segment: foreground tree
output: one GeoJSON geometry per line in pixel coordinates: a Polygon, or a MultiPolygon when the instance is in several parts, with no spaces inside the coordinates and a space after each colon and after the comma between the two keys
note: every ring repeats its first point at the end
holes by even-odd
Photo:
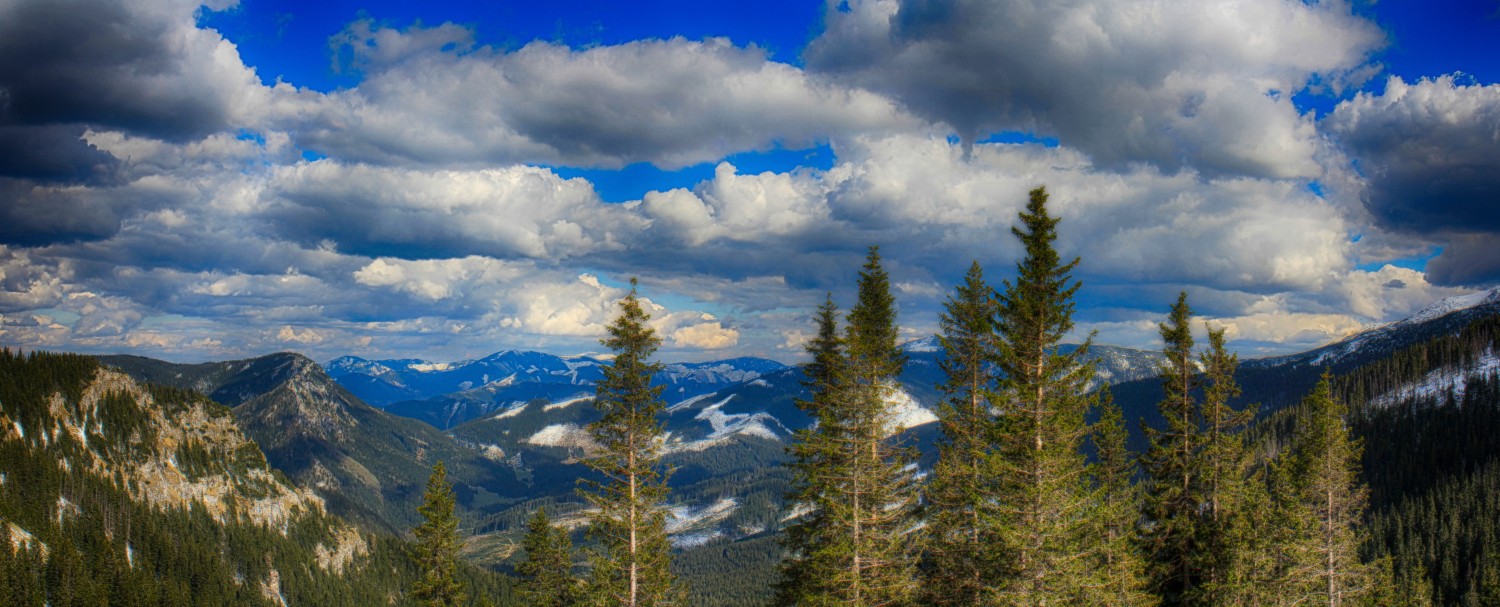
{"type": "Polygon", "coordinates": [[[1208,348],[1198,357],[1203,369],[1204,385],[1200,416],[1203,423],[1199,456],[1201,475],[1199,503],[1201,503],[1198,545],[1200,553],[1196,566],[1202,576],[1201,603],[1211,605],[1232,604],[1234,596],[1242,596],[1246,590],[1237,586],[1234,566],[1245,559],[1240,553],[1252,549],[1243,534],[1265,531],[1252,528],[1235,529],[1237,519],[1246,517],[1245,505],[1260,498],[1247,494],[1259,488],[1249,483],[1251,458],[1244,444],[1243,431],[1254,416],[1254,408],[1235,409],[1229,402],[1241,394],[1234,376],[1239,357],[1226,351],[1224,328],[1208,330],[1208,348]]]}
{"type": "Polygon", "coordinates": [[[808,512],[787,530],[788,561],[783,567],[776,602],[781,605],[899,605],[909,603],[916,593],[914,537],[909,533],[916,503],[913,480],[906,468],[911,454],[894,443],[895,421],[887,404],[904,359],[896,345],[897,333],[895,303],[876,248],[872,247],[860,276],[858,303],[851,309],[846,329],[840,337],[836,325],[837,312],[830,299],[820,310],[818,336],[807,347],[813,359],[803,367],[812,397],[798,404],[814,416],[815,426],[799,433],[792,448],[794,485],[789,501],[808,512]]]}
{"type": "Polygon", "coordinates": [[[996,574],[994,539],[998,503],[994,483],[994,461],[992,445],[996,425],[991,410],[994,386],[993,366],[998,356],[994,331],[995,295],[976,260],[964,280],[949,298],[940,319],[940,340],[945,356],[939,361],[947,379],[939,387],[949,396],[937,409],[942,434],[937,443],[938,457],[927,491],[927,516],[931,530],[923,572],[925,601],[933,605],[967,606],[981,603],[996,574]]]}
{"type": "Polygon", "coordinates": [[[856,305],[851,308],[845,338],[847,356],[844,393],[848,401],[848,487],[847,516],[853,551],[849,559],[847,602],[854,605],[899,605],[909,602],[917,592],[915,536],[909,533],[917,503],[915,482],[907,468],[913,459],[910,451],[895,444],[900,430],[889,404],[898,387],[896,378],[905,364],[905,356],[897,346],[899,335],[896,306],[877,246],[871,246],[859,277],[856,305]]]}
{"type": "Polygon", "coordinates": [[[1293,562],[1290,592],[1301,603],[1335,607],[1357,604],[1375,589],[1375,571],[1358,556],[1369,493],[1359,479],[1362,447],[1359,441],[1351,437],[1346,419],[1348,407],[1332,396],[1329,374],[1326,370],[1320,381],[1302,403],[1303,411],[1295,432],[1289,463],[1293,493],[1299,499],[1298,528],[1309,531],[1289,551],[1293,562]]]}
{"type": "Polygon", "coordinates": [[[848,537],[832,516],[838,509],[844,483],[842,471],[847,469],[848,437],[844,410],[847,404],[841,393],[845,363],[842,342],[838,327],[838,311],[830,293],[817,314],[818,334],[805,346],[810,360],[801,365],[804,385],[811,397],[795,403],[815,421],[810,427],[798,430],[789,451],[793,458],[789,465],[793,474],[792,489],[787,496],[787,503],[804,513],[785,529],[783,545],[788,555],[781,564],[774,604],[780,606],[831,604],[838,588],[831,582],[843,568],[842,561],[852,550],[848,537]]]}
{"type": "Polygon", "coordinates": [[[1093,536],[1085,460],[1080,448],[1088,430],[1083,417],[1087,406],[1086,385],[1092,373],[1081,361],[1091,340],[1065,355],[1059,348],[1062,337],[1073,329],[1073,296],[1080,285],[1070,277],[1079,260],[1062,263],[1054,247],[1058,219],[1048,215],[1045,188],[1032,189],[1027,206],[1020,216],[1023,226],[1011,230],[1026,248],[1014,282],[1007,281],[999,298],[998,331],[1001,341],[998,365],[1003,377],[1001,381],[998,483],[1001,497],[997,536],[1003,568],[993,599],[1003,605],[1061,605],[1079,601],[1096,581],[1090,558],[1098,550],[1098,538],[1093,536]]]}
{"type": "Polygon", "coordinates": [[[1097,511],[1093,519],[1097,525],[1096,535],[1102,544],[1095,557],[1100,582],[1090,587],[1086,603],[1119,607],[1144,607],[1156,605],[1160,600],[1148,591],[1149,581],[1146,571],[1146,562],[1140,551],[1137,530],[1140,508],[1139,490],[1130,481],[1136,473],[1136,459],[1127,446],[1128,435],[1120,408],[1114,403],[1107,385],[1098,392],[1100,418],[1092,428],[1092,439],[1097,457],[1092,471],[1095,479],[1097,511]]]}
{"type": "Polygon", "coordinates": [[[457,578],[459,541],[458,520],[454,512],[455,501],[451,486],[446,479],[446,466],[441,460],[433,468],[427,484],[424,502],[417,510],[425,520],[413,530],[416,540],[414,548],[416,563],[422,575],[413,585],[412,597],[422,607],[451,607],[467,604],[467,595],[457,578]]]}
{"type": "Polygon", "coordinates": [[[533,607],[566,607],[574,604],[577,598],[577,583],[571,574],[572,564],[572,544],[567,529],[554,528],[544,508],[539,507],[528,521],[527,532],[521,544],[527,558],[515,567],[520,578],[517,588],[517,592],[526,605],[533,607]]]}
{"type": "Polygon", "coordinates": [[[1182,292],[1171,309],[1168,321],[1159,325],[1166,362],[1161,374],[1165,396],[1157,407],[1166,422],[1165,430],[1143,426],[1150,446],[1142,461],[1147,477],[1144,513],[1150,524],[1144,537],[1152,568],[1153,587],[1167,606],[1191,605],[1200,584],[1200,476],[1201,429],[1197,403],[1193,394],[1201,384],[1194,361],[1191,328],[1192,309],[1188,306],[1186,293],[1182,292]]]}
{"type": "Polygon", "coordinates": [[[670,569],[671,547],[665,529],[668,513],[665,503],[668,490],[661,460],[663,427],[657,417],[664,409],[659,386],[650,386],[650,379],[662,366],[650,360],[660,344],[639,299],[636,280],[632,278],[630,291],[620,303],[620,314],[608,328],[609,336],[601,342],[615,354],[611,365],[604,367],[604,379],[597,384],[594,404],[603,417],[588,427],[599,451],[585,463],[605,480],[584,482],[582,494],[593,507],[589,535],[599,543],[590,560],[592,568],[588,599],[592,604],[640,607],[679,604],[682,598],[670,569]]]}

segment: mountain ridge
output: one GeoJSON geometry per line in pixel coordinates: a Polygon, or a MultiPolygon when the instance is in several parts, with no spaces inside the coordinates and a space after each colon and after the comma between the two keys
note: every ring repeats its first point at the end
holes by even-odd
{"type": "Polygon", "coordinates": [[[483,499],[499,499],[493,492],[516,489],[513,471],[425,423],[394,415],[368,405],[330,378],[316,362],[297,353],[278,353],[252,359],[184,366],[140,357],[100,357],[101,362],[158,383],[203,392],[231,409],[241,429],[258,443],[270,463],[300,485],[318,491],[333,512],[373,530],[401,531],[415,523],[423,482],[431,465],[440,460],[448,462],[450,473],[467,497],[490,496],[483,499]]]}

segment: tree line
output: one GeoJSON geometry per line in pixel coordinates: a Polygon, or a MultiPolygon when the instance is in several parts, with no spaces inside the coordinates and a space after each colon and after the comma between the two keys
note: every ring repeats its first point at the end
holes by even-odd
{"type": "MultiPolygon", "coordinates": [[[[1093,338],[1072,350],[1059,347],[1073,329],[1076,257],[1065,261],[1055,249],[1059,219],[1048,212],[1046,189],[1036,188],[1012,231],[1025,248],[1014,278],[991,287],[977,261],[949,297],[940,320],[945,400],[937,409],[941,429],[937,463],[924,479],[890,405],[904,360],[898,341],[897,308],[877,247],[871,247],[858,277],[856,304],[842,317],[830,294],[816,312],[817,331],[802,369],[809,396],[797,403],[814,421],[789,446],[793,481],[774,605],[863,606],[935,605],[1294,606],[1427,605],[1433,595],[1423,576],[1395,568],[1388,552],[1370,551],[1369,492],[1361,479],[1362,442],[1351,433],[1351,411],[1326,372],[1297,408],[1288,433],[1274,443],[1247,440],[1255,406],[1236,406],[1238,357],[1225,349],[1225,329],[1206,325],[1207,345],[1197,348],[1187,293],[1180,294],[1158,327],[1164,346],[1162,427],[1144,427],[1149,447],[1142,455],[1129,452],[1125,419],[1107,389],[1088,391],[1093,369],[1083,361],[1093,338]]],[[[604,342],[616,355],[595,400],[605,416],[589,428],[600,448],[588,464],[604,478],[580,489],[591,507],[586,576],[575,576],[572,541],[539,507],[528,524],[518,592],[527,605],[679,605],[685,596],[670,572],[671,547],[665,533],[667,488],[661,460],[660,389],[648,386],[658,339],[651,331],[633,283],[604,342]]]]}

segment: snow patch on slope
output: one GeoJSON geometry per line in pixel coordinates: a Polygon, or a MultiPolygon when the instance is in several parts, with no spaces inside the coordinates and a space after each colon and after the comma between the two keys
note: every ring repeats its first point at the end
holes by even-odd
{"type": "Polygon", "coordinates": [[[598,446],[587,431],[576,424],[569,423],[548,425],[527,439],[523,442],[540,446],[569,447],[587,449],[592,449],[598,446]]]}
{"type": "Polygon", "coordinates": [[[518,415],[525,410],[527,405],[523,402],[518,406],[506,409],[500,413],[493,416],[492,419],[504,419],[518,415]]]}
{"type": "Polygon", "coordinates": [[[941,352],[943,349],[940,340],[936,335],[932,335],[907,342],[899,346],[902,351],[914,353],[928,353],[941,352]]]}
{"type": "Polygon", "coordinates": [[[1445,298],[1425,308],[1409,318],[1399,322],[1405,324],[1414,324],[1441,317],[1455,311],[1471,308],[1490,303],[1500,303],[1500,286],[1489,290],[1476,293],[1445,298]]]}
{"type": "Polygon", "coordinates": [[[887,411],[890,415],[886,428],[886,436],[894,435],[904,430],[939,421],[935,414],[918,403],[909,393],[902,389],[894,387],[886,392],[885,399],[887,411]]]}
{"type": "Polygon", "coordinates": [[[770,440],[780,440],[780,436],[772,427],[781,427],[784,432],[788,432],[775,417],[763,412],[748,414],[734,414],[722,412],[722,407],[733,399],[733,394],[705,408],[693,418],[709,422],[712,431],[707,437],[694,441],[669,445],[669,451],[699,451],[724,442],[736,435],[756,436],[770,440]]]}
{"type": "Polygon", "coordinates": [[[595,396],[580,396],[546,405],[543,409],[544,412],[556,410],[568,407],[574,404],[585,401],[592,401],[595,396]]]}
{"type": "Polygon", "coordinates": [[[666,410],[666,412],[671,413],[697,404],[717,394],[718,393],[709,393],[692,397],[679,402],[670,406],[666,410]]]}
{"type": "Polygon", "coordinates": [[[1406,400],[1440,398],[1451,392],[1455,398],[1462,398],[1466,389],[1468,377],[1478,375],[1482,376],[1500,372],[1500,356],[1493,350],[1488,350],[1469,368],[1441,368],[1428,372],[1421,380],[1406,385],[1373,398],[1370,403],[1375,406],[1391,406],[1406,400]]]}
{"type": "Polygon", "coordinates": [[[431,372],[446,371],[454,367],[452,363],[439,363],[423,362],[410,364],[406,367],[412,371],[421,372],[431,372]]]}
{"type": "Polygon", "coordinates": [[[705,528],[726,520],[738,507],[738,500],[732,497],[725,497],[711,504],[697,507],[681,506],[671,508],[666,526],[667,533],[672,536],[671,540],[674,547],[683,548],[701,545],[724,535],[721,530],[705,528]],[[695,533],[685,533],[697,529],[695,533]]]}

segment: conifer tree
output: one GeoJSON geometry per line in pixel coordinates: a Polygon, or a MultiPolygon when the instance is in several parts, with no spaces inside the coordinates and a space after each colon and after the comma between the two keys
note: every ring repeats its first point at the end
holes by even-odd
{"type": "Polygon", "coordinates": [[[572,542],[566,529],[554,528],[544,508],[539,507],[528,521],[526,534],[521,545],[526,554],[526,559],[515,567],[520,577],[517,592],[526,605],[534,607],[565,607],[575,604],[577,591],[577,583],[571,574],[572,564],[572,542]]]}
{"type": "Polygon", "coordinates": [[[1198,541],[1199,553],[1196,566],[1202,576],[1202,604],[1223,605],[1237,592],[1230,587],[1231,569],[1240,558],[1235,553],[1247,548],[1235,538],[1234,519],[1242,514],[1247,491],[1252,490],[1247,483],[1250,460],[1244,445],[1242,431],[1254,416],[1253,408],[1234,409],[1230,401],[1241,393],[1234,377],[1239,358],[1225,349],[1225,330],[1210,328],[1208,332],[1208,349],[1199,356],[1203,371],[1204,385],[1200,416],[1203,422],[1200,454],[1202,476],[1199,500],[1202,504],[1198,541]]]}
{"type": "Polygon", "coordinates": [[[1284,607],[1296,604],[1292,581],[1296,572],[1288,551],[1294,539],[1303,535],[1296,512],[1298,499],[1289,486],[1290,482],[1284,462],[1273,460],[1265,463],[1248,476],[1239,498],[1239,508],[1229,519],[1227,542],[1234,546],[1221,583],[1212,592],[1214,604],[1241,607],[1284,607]]]}
{"type": "Polygon", "coordinates": [[[1001,342],[998,366],[1002,374],[1001,386],[998,481],[1001,498],[997,537],[1004,569],[993,598],[1001,605],[1061,605],[1080,600],[1094,578],[1090,557],[1098,550],[1097,538],[1092,537],[1085,460],[1079,448],[1088,431],[1084,419],[1089,368],[1080,362],[1091,340],[1066,355],[1059,350],[1060,341],[1073,327],[1073,296],[1080,285],[1070,277],[1079,260],[1062,263],[1054,247],[1058,220],[1047,213],[1045,188],[1032,189],[1026,209],[1019,215],[1024,228],[1011,228],[1026,248],[1014,282],[1008,281],[999,297],[998,332],[1001,342]]]}
{"type": "Polygon", "coordinates": [[[422,575],[414,584],[412,594],[417,603],[425,607],[451,607],[467,604],[467,595],[457,578],[459,541],[458,520],[454,512],[455,501],[451,485],[446,481],[446,465],[440,460],[433,468],[427,484],[423,504],[417,509],[425,520],[412,531],[416,538],[415,559],[422,575]]]}
{"type": "Polygon", "coordinates": [[[1148,524],[1145,540],[1150,561],[1154,588],[1168,607],[1191,604],[1199,589],[1201,552],[1198,545],[1200,509],[1200,469],[1201,430],[1198,407],[1193,394],[1200,384],[1193,358],[1193,340],[1190,327],[1192,311],[1188,305],[1186,293],[1182,292],[1171,309],[1168,321],[1159,325],[1166,359],[1162,374],[1165,396],[1158,408],[1166,423],[1165,430],[1143,426],[1150,446],[1142,462],[1148,478],[1144,509],[1148,524]]]}
{"type": "MultiPolygon", "coordinates": [[[[1385,556],[1369,564],[1373,577],[1373,589],[1360,604],[1369,607],[1432,607],[1433,586],[1425,567],[1414,563],[1398,566],[1392,557],[1385,556]]],[[[1480,600],[1477,605],[1494,605],[1496,601],[1488,603],[1480,600]]]]}
{"type": "Polygon", "coordinates": [[[1128,436],[1121,411],[1114,401],[1107,385],[1098,392],[1099,419],[1092,427],[1092,438],[1097,457],[1092,469],[1096,484],[1098,510],[1093,518],[1099,526],[1095,532],[1102,544],[1096,558],[1100,582],[1091,589],[1087,603],[1116,607],[1155,606],[1159,599],[1147,590],[1149,584],[1144,556],[1140,553],[1137,531],[1140,509],[1139,491],[1130,482],[1136,471],[1136,460],[1127,447],[1128,436]]]}
{"type": "Polygon", "coordinates": [[[900,430],[887,403],[898,388],[896,379],[906,360],[898,345],[897,307],[890,291],[888,275],[882,266],[878,246],[871,246],[858,280],[857,303],[850,310],[845,335],[846,353],[844,394],[848,401],[847,425],[849,432],[847,518],[852,541],[845,598],[850,605],[900,605],[912,600],[917,590],[915,536],[908,534],[917,504],[914,483],[906,467],[912,458],[910,451],[895,444],[895,435],[900,430]]]}
{"type": "Polygon", "coordinates": [[[949,396],[937,409],[942,434],[937,443],[938,457],[927,491],[927,512],[931,530],[924,573],[925,600],[932,605],[975,605],[983,600],[996,572],[993,548],[997,498],[994,488],[993,451],[991,447],[995,425],[990,404],[994,387],[993,366],[997,356],[994,331],[995,297],[977,261],[972,264],[965,279],[950,296],[940,319],[940,341],[945,351],[940,363],[947,379],[939,387],[949,396]]]}
{"type": "Polygon", "coordinates": [[[1335,607],[1358,604],[1373,589],[1372,568],[1360,560],[1359,549],[1362,539],[1362,527],[1368,500],[1368,491],[1359,479],[1362,448],[1360,440],[1351,437],[1347,422],[1348,408],[1331,394],[1331,374],[1326,369],[1319,382],[1302,403],[1303,415],[1298,421],[1290,454],[1289,468],[1300,505],[1301,528],[1309,530],[1291,549],[1294,570],[1292,593],[1304,603],[1335,607]]]}
{"type": "Polygon", "coordinates": [[[859,280],[858,303],[851,309],[843,336],[837,335],[836,310],[830,300],[820,309],[818,337],[807,347],[813,360],[803,367],[813,398],[798,404],[813,414],[815,426],[800,433],[793,449],[794,489],[789,501],[812,511],[788,529],[786,544],[792,554],[784,566],[776,600],[778,605],[898,605],[908,603],[916,593],[915,550],[909,530],[916,501],[913,482],[905,467],[911,455],[893,443],[894,420],[886,404],[905,358],[897,348],[896,306],[876,248],[872,246],[859,280]]]}
{"type": "Polygon", "coordinates": [[[611,364],[603,368],[604,378],[597,384],[594,404],[603,417],[588,428],[600,451],[585,462],[605,479],[601,481],[585,481],[583,496],[594,507],[589,533],[599,544],[591,559],[592,571],[588,598],[592,604],[643,607],[680,604],[681,594],[670,571],[671,547],[665,529],[668,513],[665,503],[668,490],[662,463],[662,426],[658,416],[665,408],[660,396],[662,386],[650,386],[651,377],[662,368],[650,358],[661,344],[639,299],[636,280],[632,278],[630,291],[620,303],[620,314],[608,328],[609,336],[601,342],[615,354],[611,364]]]}
{"type": "Polygon", "coordinates": [[[788,555],[781,564],[774,604],[789,607],[799,605],[830,604],[837,589],[831,582],[843,571],[842,560],[850,552],[849,537],[832,516],[837,511],[844,483],[843,472],[847,467],[849,433],[846,423],[847,402],[841,394],[845,363],[842,342],[838,327],[838,311],[830,293],[817,314],[818,334],[805,346],[810,359],[801,365],[803,384],[811,396],[795,403],[815,421],[810,427],[798,430],[791,446],[793,482],[786,501],[803,514],[785,529],[783,545],[788,555]]]}

